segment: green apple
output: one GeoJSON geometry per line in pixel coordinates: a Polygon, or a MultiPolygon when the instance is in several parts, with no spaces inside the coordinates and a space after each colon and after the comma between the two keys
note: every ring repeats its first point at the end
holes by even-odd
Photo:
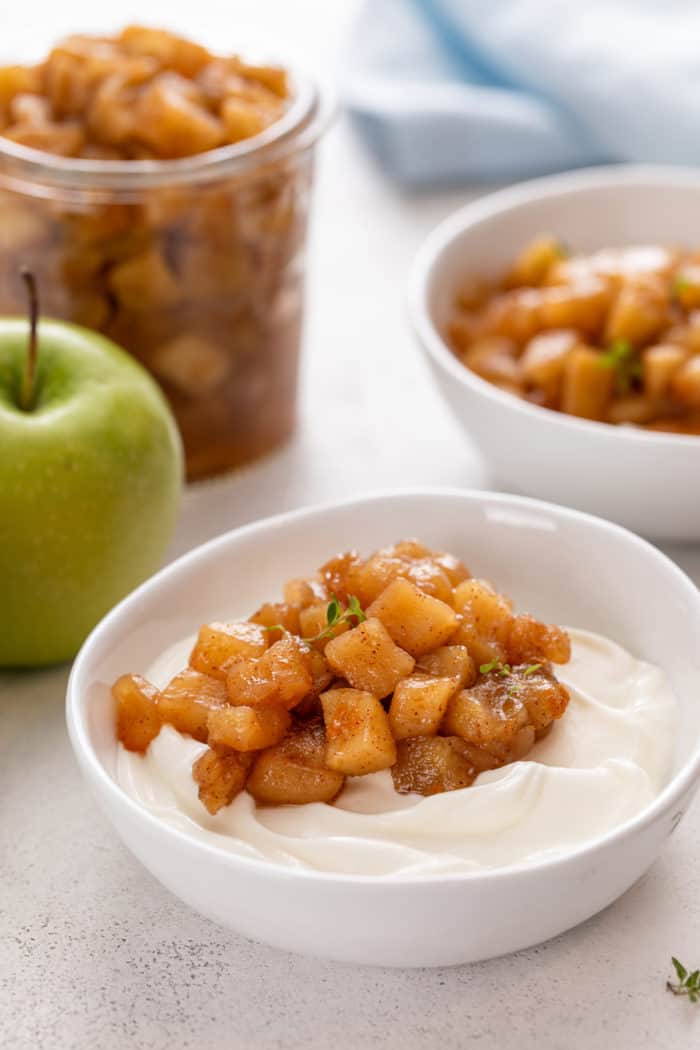
{"type": "Polygon", "coordinates": [[[35,298],[32,325],[23,319],[0,319],[0,667],[51,664],[72,657],[91,628],[112,606],[158,567],[176,520],[183,475],[181,442],[172,415],[157,385],[135,359],[102,336],[74,325],[42,319],[37,328],[35,298]]]}

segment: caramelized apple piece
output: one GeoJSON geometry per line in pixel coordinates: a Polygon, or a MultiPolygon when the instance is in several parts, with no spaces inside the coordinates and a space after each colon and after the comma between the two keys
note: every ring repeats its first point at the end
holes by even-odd
{"type": "Polygon", "coordinates": [[[153,246],[144,252],[131,257],[111,268],[108,279],[108,285],[112,293],[123,307],[139,310],[143,305],[145,293],[152,308],[160,309],[174,306],[181,299],[183,291],[176,276],[169,267],[160,251],[153,246]]]}
{"type": "Polygon", "coordinates": [[[408,579],[424,592],[449,603],[452,595],[452,586],[447,575],[441,566],[430,556],[415,555],[415,546],[407,548],[406,544],[412,541],[406,541],[402,544],[380,550],[366,561],[355,564],[349,567],[346,578],[346,586],[349,593],[356,595],[363,609],[378,597],[391,581],[398,578],[408,579]]]}
{"type": "Polygon", "coordinates": [[[158,75],[145,87],[138,100],[136,112],[136,125],[140,139],[160,157],[173,158],[188,156],[216,148],[224,142],[225,134],[222,122],[210,114],[204,106],[192,100],[190,81],[178,79],[175,73],[158,75]]]}
{"type": "Polygon", "coordinates": [[[296,578],[288,581],[284,586],[283,593],[285,602],[300,609],[304,609],[321,601],[328,601],[328,596],[322,582],[312,579],[296,578]]]}
{"type": "Polygon", "coordinates": [[[350,593],[348,589],[348,577],[351,569],[362,561],[355,550],[339,554],[325,562],[319,569],[319,575],[327,594],[334,595],[342,602],[347,602],[350,593]]]}
{"type": "Polygon", "coordinates": [[[505,286],[511,288],[521,286],[537,286],[544,283],[551,268],[565,256],[561,241],[550,235],[540,235],[530,242],[520,253],[505,280],[505,286]]]}
{"type": "Polygon", "coordinates": [[[398,740],[410,737],[436,734],[444,717],[450,699],[460,687],[459,678],[439,677],[431,677],[423,675],[415,675],[402,680],[397,685],[391,701],[389,712],[389,723],[394,737],[398,740]]]}
{"type": "Polygon", "coordinates": [[[211,341],[191,332],[183,332],[173,338],[157,346],[153,352],[150,361],[151,368],[162,380],[176,388],[179,392],[191,399],[206,398],[223,385],[229,375],[231,363],[223,349],[211,341]]]}
{"type": "MultiPolygon", "coordinates": [[[[309,644],[323,653],[331,637],[336,637],[351,629],[351,624],[345,621],[336,624],[332,629],[333,633],[324,635],[324,637],[317,638],[328,626],[327,619],[328,601],[321,601],[308,606],[299,612],[299,629],[302,636],[306,639],[317,639],[309,644]]],[[[341,616],[345,611],[345,607],[339,602],[341,616]]]]}
{"type": "Polygon", "coordinates": [[[569,693],[565,686],[555,678],[548,667],[529,664],[513,668],[511,674],[511,685],[526,708],[530,722],[539,736],[555,721],[563,716],[569,701],[569,693]]]}
{"type": "Polygon", "coordinates": [[[249,757],[230,752],[223,755],[207,748],[193,764],[192,771],[193,778],[198,787],[198,797],[210,814],[214,815],[222,808],[230,804],[245,786],[250,764],[249,757]]]}
{"type": "Polygon", "coordinates": [[[325,767],[325,731],[320,718],[296,726],[282,743],[261,753],[256,760],[247,783],[247,790],[258,802],[277,805],[332,801],[341,791],[345,779],[343,774],[325,767]]]}
{"type": "Polygon", "coordinates": [[[400,680],[412,673],[415,663],[413,657],[395,644],[381,622],[374,618],[370,618],[348,632],[330,641],[325,650],[325,656],[331,668],[341,677],[345,679],[356,689],[371,693],[380,699],[390,694],[400,680]]]}
{"type": "Polygon", "coordinates": [[[508,661],[511,665],[533,663],[540,661],[564,664],[569,661],[571,654],[571,644],[568,634],[562,628],[542,623],[530,615],[524,614],[515,617],[509,624],[505,644],[508,661]]]}
{"type": "Polygon", "coordinates": [[[451,606],[421,591],[408,580],[401,578],[393,581],[366,610],[367,617],[375,617],[381,621],[395,643],[417,658],[441,646],[453,635],[458,623],[457,615],[451,606]]]}
{"type": "Polygon", "coordinates": [[[397,746],[397,760],[392,769],[392,777],[396,791],[402,794],[415,793],[427,796],[470,786],[478,773],[471,761],[468,750],[458,737],[446,736],[420,736],[401,740],[397,746]]]}
{"type": "Polygon", "coordinates": [[[228,671],[226,683],[230,702],[236,705],[253,706],[261,704],[276,704],[291,709],[311,691],[313,682],[309,649],[299,639],[292,636],[286,636],[272,645],[261,657],[240,658],[234,661],[228,671]]]}
{"type": "Polygon", "coordinates": [[[336,688],[323,693],[321,697],[326,734],[326,746],[325,763],[328,768],[348,775],[359,776],[390,767],[396,762],[396,747],[387,715],[380,701],[371,693],[351,688],[336,688]]]}
{"type": "Polygon", "coordinates": [[[124,674],[112,685],[112,695],[117,705],[117,737],[128,751],[145,752],[150,743],[159,733],[161,726],[161,719],[157,704],[158,690],[141,675],[124,674]]]}
{"type": "Polygon", "coordinates": [[[457,678],[461,689],[470,686],[477,680],[478,670],[468,651],[467,647],[463,645],[447,645],[439,648],[428,654],[423,655],[419,660],[417,669],[435,677],[457,678]]]}
{"type": "Polygon", "coordinates": [[[259,750],[278,744],[284,737],[291,723],[291,716],[286,709],[277,705],[271,705],[262,707],[226,706],[209,711],[208,722],[208,741],[211,748],[229,748],[243,752],[259,750]]]}
{"type": "Polygon", "coordinates": [[[268,629],[267,633],[271,644],[281,639],[285,632],[300,635],[300,614],[299,609],[285,602],[272,603],[266,602],[249,618],[252,623],[258,624],[268,629]],[[268,630],[278,624],[285,630],[268,630]]]}
{"type": "Polygon", "coordinates": [[[147,55],[155,59],[162,67],[174,70],[186,77],[195,77],[212,58],[211,54],[201,45],[168,31],[139,25],[130,25],[123,29],[117,39],[124,49],[137,55],[147,55]]]}
{"type": "Polygon", "coordinates": [[[513,619],[512,606],[508,599],[494,591],[486,581],[471,579],[459,585],[454,592],[454,605],[461,618],[459,625],[451,640],[453,643],[465,645],[477,667],[493,660],[505,660],[505,643],[510,623],[513,619]]]}
{"type": "Polygon", "coordinates": [[[475,686],[457,693],[449,702],[442,728],[446,733],[460,737],[473,747],[485,750],[497,757],[502,762],[509,762],[523,756],[534,742],[534,730],[530,723],[529,713],[523,699],[509,677],[491,673],[482,676],[475,686]]]}
{"type": "Polygon", "coordinates": [[[268,648],[269,635],[260,625],[248,622],[240,623],[227,623],[215,622],[204,626],[200,629],[197,641],[191,653],[189,662],[191,667],[203,673],[225,681],[230,663],[237,658],[262,655],[268,648]]]}
{"type": "Polygon", "coordinates": [[[228,696],[225,683],[193,669],[185,669],[175,676],[158,696],[158,705],[162,722],[169,724],[182,733],[190,735],[199,741],[206,742],[208,733],[207,723],[209,710],[228,704],[228,696]]]}

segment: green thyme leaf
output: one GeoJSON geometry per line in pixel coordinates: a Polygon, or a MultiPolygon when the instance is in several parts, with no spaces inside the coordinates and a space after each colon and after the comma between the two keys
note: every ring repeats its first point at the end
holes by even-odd
{"type": "Polygon", "coordinates": [[[524,676],[528,676],[534,673],[542,667],[542,663],[536,663],[526,667],[523,672],[524,676]]]}
{"type": "Polygon", "coordinates": [[[511,674],[512,670],[510,665],[499,660],[494,660],[487,663],[480,665],[479,669],[480,673],[484,675],[493,672],[505,677],[511,674]]]}
{"type": "Polygon", "coordinates": [[[339,617],[340,607],[337,598],[334,597],[327,607],[326,615],[327,626],[334,626],[339,617]]]}
{"type": "Polygon", "coordinates": [[[280,624],[273,624],[275,625],[263,626],[263,630],[271,632],[275,631],[279,631],[284,634],[290,633],[287,628],[280,624]]]}
{"type": "Polygon", "coordinates": [[[614,372],[617,394],[628,394],[633,381],[642,377],[642,366],[637,352],[627,340],[616,340],[608,348],[599,355],[598,361],[601,367],[610,369],[614,372]]]}
{"type": "Polygon", "coordinates": [[[700,968],[689,973],[682,963],[676,957],[672,957],[671,961],[678,979],[676,983],[669,981],[666,984],[667,990],[678,996],[686,996],[691,1003],[697,1003],[700,999],[700,968]]]}

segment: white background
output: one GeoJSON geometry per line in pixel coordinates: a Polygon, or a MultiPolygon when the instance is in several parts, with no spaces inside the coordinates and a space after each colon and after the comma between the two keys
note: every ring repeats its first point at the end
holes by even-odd
{"type": "MultiPolygon", "coordinates": [[[[446,971],[384,971],[351,967],[295,957],[248,942],[197,917],[162,889],[127,853],[85,792],[70,752],[62,719],[67,668],[0,677],[0,1048],[99,1050],[206,1048],[341,1050],[479,1047],[485,1050],[544,1050],[685,1048],[700,1044],[700,1010],[664,991],[672,954],[700,966],[698,845],[700,810],[692,811],[653,870],[608,911],[553,942],[508,958],[446,971]]],[[[415,196],[389,185],[341,119],[323,142],[314,209],[302,421],[297,438],[284,452],[232,479],[189,491],[172,555],[225,529],[278,510],[371,489],[419,484],[482,485],[478,458],[447,416],[407,330],[402,301],[410,259],[428,229],[470,195],[466,191],[415,196]]],[[[217,8],[296,44],[310,64],[332,78],[352,7],[349,0],[241,0],[217,8]]],[[[12,5],[4,0],[13,30],[29,33],[59,21],[63,29],[85,27],[99,8],[126,19],[138,4],[36,1],[12,5]]],[[[205,20],[207,4],[146,5],[149,22],[168,21],[161,11],[186,10],[190,21],[205,20]]],[[[669,552],[700,581],[700,551],[688,549],[669,552]]]]}

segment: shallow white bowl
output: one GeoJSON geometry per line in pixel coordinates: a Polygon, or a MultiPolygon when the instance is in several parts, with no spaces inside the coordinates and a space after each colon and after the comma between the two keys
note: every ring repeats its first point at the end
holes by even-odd
{"type": "Polygon", "coordinates": [[[477,200],[443,221],[429,237],[416,258],[410,283],[409,308],[413,327],[431,365],[439,387],[459,422],[481,451],[495,482],[503,487],[608,517],[644,534],[667,539],[684,540],[700,538],[700,436],[664,434],[582,420],[530,404],[497,388],[460,364],[441,335],[457,291],[469,275],[500,276],[519,249],[540,232],[553,232],[576,251],[631,244],[656,243],[700,247],[700,172],[652,167],[614,166],[537,179],[477,200]]]}
{"type": "Polygon", "coordinates": [[[697,716],[699,674],[700,593],[678,568],[655,548],[619,527],[580,513],[513,496],[439,490],[382,495],[282,515],[233,531],[180,558],[123,601],[92,633],[75,662],[68,689],[67,716],[72,745],[84,774],[109,820],[135,855],[173,893],[211,919],[251,937],[287,949],[343,960],[394,966],[436,966],[472,961],[523,948],[566,930],[608,905],[644,872],[678,822],[696,788],[700,774],[697,716]],[[409,534],[462,556],[474,572],[492,579],[522,607],[546,619],[598,631],[665,669],[681,704],[681,727],[671,780],[653,803],[626,825],[557,859],[491,871],[410,878],[340,875],[294,870],[237,857],[165,825],[125,794],[115,779],[117,749],[109,685],[122,671],[147,669],[165,648],[194,631],[203,621],[240,616],[279,590],[284,579],[312,570],[330,554],[355,546],[366,552],[409,534]]]}

